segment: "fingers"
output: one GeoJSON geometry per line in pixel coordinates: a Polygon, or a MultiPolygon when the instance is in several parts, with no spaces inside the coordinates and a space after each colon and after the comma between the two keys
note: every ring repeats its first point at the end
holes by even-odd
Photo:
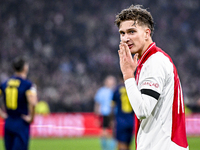
{"type": "Polygon", "coordinates": [[[123,46],[120,42],[119,48],[120,48],[119,52],[121,53],[119,53],[121,57],[122,56],[124,55],[125,57],[125,51],[123,46]]]}
{"type": "Polygon", "coordinates": [[[121,58],[121,52],[122,51],[118,50],[119,57],[121,58]]]}
{"type": "Polygon", "coordinates": [[[31,123],[32,121],[31,117],[28,115],[23,115],[21,116],[26,122],[31,123]]]}
{"type": "Polygon", "coordinates": [[[126,56],[131,57],[132,57],[131,54],[130,50],[127,44],[124,43],[123,45],[125,50],[126,56]]]}
{"type": "Polygon", "coordinates": [[[119,44],[120,49],[124,55],[130,57],[131,56],[132,58],[130,50],[127,44],[125,43],[120,42],[120,46],[119,44]]]}
{"type": "Polygon", "coordinates": [[[120,58],[120,62],[123,61],[123,60],[125,57],[126,56],[125,51],[122,45],[120,43],[119,48],[121,50],[118,50],[119,58],[120,58]]]}
{"type": "Polygon", "coordinates": [[[119,51],[118,49],[119,58],[120,56],[120,61],[125,61],[128,57],[128,59],[132,59],[132,57],[131,53],[127,44],[120,42],[119,48],[121,49],[119,51]]]}
{"type": "Polygon", "coordinates": [[[135,64],[137,64],[138,60],[138,53],[135,54],[133,59],[135,64]]]}

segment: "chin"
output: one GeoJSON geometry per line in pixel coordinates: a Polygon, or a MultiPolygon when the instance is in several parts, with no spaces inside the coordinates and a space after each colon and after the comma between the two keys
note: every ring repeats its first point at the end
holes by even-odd
{"type": "Polygon", "coordinates": [[[130,49],[131,54],[134,54],[138,52],[135,50],[130,49]]]}

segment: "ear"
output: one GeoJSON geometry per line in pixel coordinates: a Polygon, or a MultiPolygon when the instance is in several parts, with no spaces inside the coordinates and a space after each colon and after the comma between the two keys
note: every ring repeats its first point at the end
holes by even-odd
{"type": "Polygon", "coordinates": [[[146,28],[145,31],[145,40],[147,40],[151,37],[150,33],[151,35],[151,30],[148,28],[146,28]]]}

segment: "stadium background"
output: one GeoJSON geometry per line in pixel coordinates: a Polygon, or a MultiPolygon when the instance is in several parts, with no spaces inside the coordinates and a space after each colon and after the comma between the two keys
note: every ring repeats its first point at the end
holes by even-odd
{"type": "MultiPolygon", "coordinates": [[[[153,38],[157,45],[169,54],[172,58],[178,70],[182,84],[184,97],[188,112],[194,113],[196,114],[189,117],[191,124],[190,128],[199,126],[199,117],[196,113],[200,112],[200,78],[200,27],[200,0],[183,0],[179,1],[169,0],[128,0],[124,1],[106,0],[55,0],[0,0],[0,81],[2,82],[8,78],[12,73],[10,62],[13,58],[19,55],[25,55],[29,58],[30,66],[30,72],[28,77],[37,84],[39,100],[47,102],[51,113],[79,114],[83,115],[88,113],[92,115],[94,102],[94,95],[96,91],[102,84],[102,80],[107,74],[111,74],[115,75],[119,73],[119,67],[117,49],[118,51],[119,38],[118,29],[114,24],[115,16],[120,10],[134,4],[141,4],[151,12],[155,22],[155,31],[153,38]]],[[[194,134],[199,132],[194,130],[194,134]]]]}

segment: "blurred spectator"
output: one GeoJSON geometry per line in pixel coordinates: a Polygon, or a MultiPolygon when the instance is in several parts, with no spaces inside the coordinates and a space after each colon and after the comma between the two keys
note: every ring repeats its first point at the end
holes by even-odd
{"type": "Polygon", "coordinates": [[[115,16],[121,9],[126,7],[133,3],[136,4],[142,4],[145,8],[149,8],[156,23],[155,27],[156,29],[153,38],[155,42],[160,44],[159,47],[166,48],[167,52],[172,58],[178,70],[182,84],[184,95],[188,97],[188,104],[192,103],[196,103],[197,97],[200,97],[200,82],[199,78],[200,74],[200,55],[199,51],[200,47],[200,31],[199,27],[200,9],[200,1],[196,0],[184,0],[180,1],[166,0],[131,0],[124,1],[104,0],[98,1],[90,0],[78,1],[64,0],[51,1],[47,0],[1,0],[0,3],[0,46],[0,59],[1,81],[5,80],[11,73],[8,62],[19,54],[27,56],[32,64],[31,71],[29,78],[38,85],[38,92],[39,99],[45,100],[49,105],[52,112],[92,111],[94,105],[93,100],[95,92],[99,87],[103,78],[108,74],[117,74],[119,68],[117,51],[119,42],[118,30],[114,23],[115,16]]]}
{"type": "Polygon", "coordinates": [[[50,113],[49,107],[47,102],[41,100],[41,101],[38,102],[35,108],[35,113],[38,114],[42,115],[46,115],[50,113]]]}

